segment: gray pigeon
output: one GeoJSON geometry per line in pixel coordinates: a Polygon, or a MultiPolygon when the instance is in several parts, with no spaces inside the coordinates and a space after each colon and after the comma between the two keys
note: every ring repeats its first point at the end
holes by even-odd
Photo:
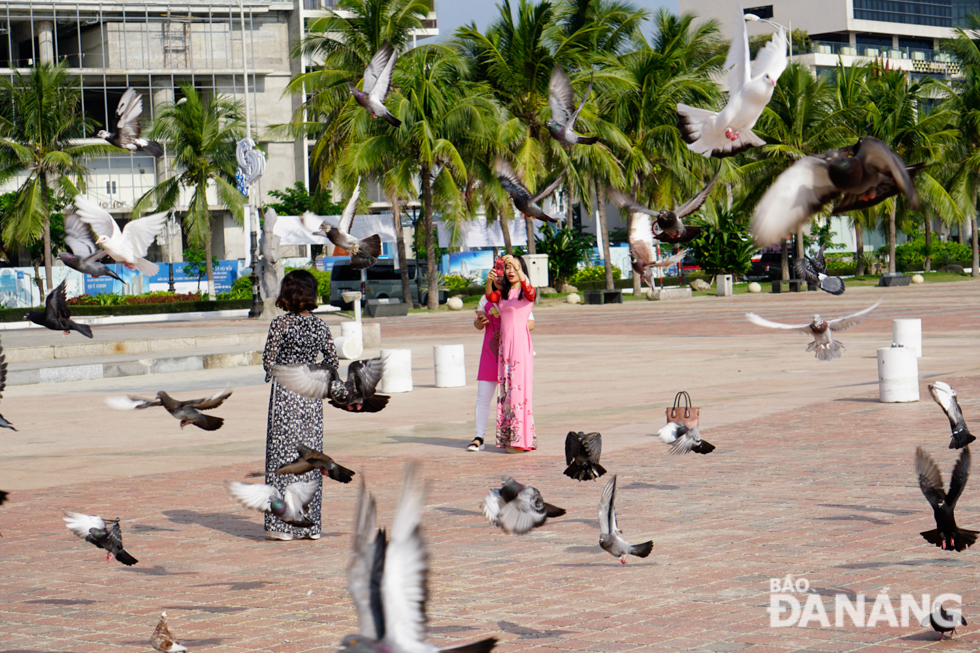
{"type": "Polygon", "coordinates": [[[533,196],[523,184],[513,167],[505,160],[498,157],[495,161],[495,172],[501,185],[508,194],[518,210],[524,215],[552,223],[558,223],[559,220],[547,214],[537,203],[552,194],[557,189],[565,172],[560,173],[554,180],[544,186],[542,190],[533,196]]]}
{"type": "Polygon", "coordinates": [[[118,410],[144,409],[150,407],[162,406],[175,418],[179,420],[181,429],[190,424],[205,430],[212,431],[220,429],[225,419],[211,415],[205,415],[199,411],[217,408],[232,394],[233,390],[225,390],[207,397],[189,400],[179,401],[162,391],[158,392],[155,400],[146,400],[131,396],[110,397],[106,399],[107,405],[118,410]]]}
{"type": "Polygon", "coordinates": [[[615,509],[615,496],[617,476],[613,475],[606,484],[598,507],[598,517],[600,529],[600,535],[599,544],[601,548],[619,559],[624,566],[627,560],[627,555],[631,555],[644,558],[650,554],[654,545],[652,540],[636,545],[631,545],[621,537],[621,532],[618,528],[615,509]]]}
{"type": "Polygon", "coordinates": [[[939,601],[934,603],[934,611],[922,619],[921,624],[922,627],[932,627],[935,631],[940,632],[940,642],[944,637],[948,632],[950,640],[955,632],[958,625],[968,625],[966,620],[962,616],[960,611],[946,610],[939,601]]]}
{"type": "Polygon", "coordinates": [[[747,313],[746,318],[755,325],[771,328],[797,331],[813,337],[813,341],[809,344],[806,351],[815,351],[815,357],[821,360],[830,360],[841,357],[841,353],[845,348],[842,343],[834,339],[832,333],[842,331],[859,324],[878,307],[882,300],[868,308],[853,314],[827,321],[818,314],[814,316],[812,322],[808,324],[790,325],[775,322],[762,318],[754,313],[747,313]]]}
{"type": "Polygon", "coordinates": [[[269,512],[283,521],[299,527],[311,527],[314,523],[305,512],[320,485],[317,480],[290,483],[281,494],[275,487],[263,484],[252,484],[237,482],[228,482],[226,486],[230,495],[245,507],[264,512],[269,512]]]}
{"type": "Polygon", "coordinates": [[[438,653],[442,651],[457,653],[489,653],[495,646],[497,638],[489,638],[461,646],[444,649],[427,642],[427,627],[426,602],[428,598],[429,555],[422,534],[420,520],[424,505],[423,491],[416,479],[416,468],[412,463],[407,469],[394,522],[387,540],[383,530],[375,530],[376,504],[362,484],[355,519],[354,545],[348,576],[350,593],[358,615],[359,633],[348,635],[342,640],[341,653],[438,653]]]}
{"type": "Polygon", "coordinates": [[[71,318],[71,312],[67,305],[66,288],[67,278],[46,296],[44,312],[28,311],[24,314],[24,319],[49,329],[63,332],[67,337],[72,329],[86,337],[93,338],[92,328],[87,325],[74,322],[71,318]]]}
{"type": "Polygon", "coordinates": [[[342,381],[337,369],[325,363],[306,365],[276,366],[271,373],[279,384],[291,391],[304,397],[318,399],[329,399],[330,404],[338,408],[361,412],[378,412],[386,406],[391,397],[375,393],[384,373],[384,361],[380,357],[364,361],[353,361],[348,368],[348,378],[346,382],[342,381]]]}
{"type": "Polygon", "coordinates": [[[695,427],[689,427],[683,424],[670,422],[661,429],[658,434],[662,441],[671,445],[670,454],[675,455],[682,455],[692,451],[706,455],[714,450],[715,446],[702,439],[699,430],[695,427]]]}
{"type": "Polygon", "coordinates": [[[65,511],[63,518],[68,529],[77,536],[106,551],[106,562],[112,557],[129,567],[139,562],[123,548],[122,536],[118,518],[107,523],[102,517],[65,511]]]}
{"type": "Polygon", "coordinates": [[[103,139],[116,147],[129,152],[143,151],[154,157],[164,156],[164,148],[155,141],[143,139],[141,135],[142,97],[134,88],[128,88],[124,93],[117,106],[115,132],[111,134],[104,130],[99,130],[95,137],[103,139]]]}
{"type": "Polygon", "coordinates": [[[969,431],[959,406],[955,390],[945,382],[938,381],[929,385],[930,392],[935,401],[942,407],[950,423],[952,434],[949,449],[960,449],[972,443],[976,438],[969,431]]]}
{"type": "Polygon", "coordinates": [[[674,244],[686,243],[698,237],[701,232],[701,227],[684,225],[683,219],[699,210],[706,200],[721,173],[721,167],[714,177],[692,198],[674,210],[663,209],[655,211],[638,202],[633,196],[612,187],[607,187],[607,196],[615,205],[621,209],[648,215],[657,218],[653,227],[653,236],[659,241],[674,244]]]}
{"type": "Polygon", "coordinates": [[[484,515],[492,524],[498,526],[508,534],[524,534],[544,524],[547,519],[565,515],[565,510],[544,502],[540,492],[535,488],[517,483],[510,475],[504,475],[500,489],[489,489],[483,504],[484,515]]]}
{"type": "Polygon", "coordinates": [[[71,253],[62,252],[58,256],[67,266],[96,278],[103,276],[108,276],[124,283],[126,282],[101,261],[109,253],[105,250],[97,247],[92,237],[89,226],[83,222],[77,213],[71,212],[64,215],[65,243],[71,249],[71,253]]]}
{"type": "Polygon", "coordinates": [[[600,433],[595,432],[586,434],[582,432],[569,432],[566,437],[565,446],[566,463],[567,467],[563,473],[571,478],[581,481],[595,480],[605,474],[606,470],[599,464],[602,442],[600,433]]]}
{"type": "Polygon", "coordinates": [[[299,442],[296,447],[300,457],[296,460],[275,470],[275,474],[284,474],[303,475],[315,469],[320,470],[321,475],[345,484],[350,482],[356,473],[338,464],[329,456],[299,442]]]}
{"type": "Polygon", "coordinates": [[[567,150],[573,145],[578,144],[588,145],[596,143],[599,138],[582,136],[574,131],[574,125],[591,92],[592,86],[591,79],[579,105],[575,109],[574,94],[570,81],[560,65],[555,64],[549,84],[549,103],[552,116],[547,125],[550,135],[567,150]]]}
{"type": "Polygon", "coordinates": [[[794,260],[794,268],[798,278],[805,280],[809,286],[817,286],[822,290],[836,296],[842,295],[845,291],[845,282],[839,277],[827,276],[828,271],[824,256],[824,248],[822,245],[815,258],[802,257],[794,260]]]}
{"type": "Polygon", "coordinates": [[[307,213],[302,216],[303,226],[313,232],[323,231],[332,243],[350,253],[350,267],[355,270],[368,269],[376,263],[382,252],[381,238],[378,233],[361,240],[352,237],[350,233],[356,213],[358,199],[360,194],[360,179],[357,184],[342,214],[338,227],[330,226],[311,213],[307,213]]]}
{"type": "Polygon", "coordinates": [[[936,528],[919,533],[926,541],[944,550],[961,552],[973,545],[977,540],[978,531],[963,529],[957,526],[954,513],[956,502],[961,495],[969,478],[971,459],[969,447],[963,448],[953,469],[948,492],[944,488],[941,472],[933,459],[921,446],[916,449],[915,464],[916,473],[920,489],[933,509],[936,528]]]}
{"type": "Polygon", "coordinates": [[[384,44],[372,58],[363,75],[363,81],[361,90],[351,85],[351,93],[358,104],[370,113],[372,118],[382,118],[396,128],[401,125],[401,121],[396,118],[389,112],[384,103],[390,91],[393,68],[398,55],[389,44],[384,44]]]}
{"type": "MultiPolygon", "coordinates": [[[[0,396],[1,398],[6,385],[7,371],[7,364],[5,354],[3,354],[3,349],[0,345],[0,396]]],[[[8,428],[14,431],[18,430],[1,415],[0,416],[0,427],[4,428],[8,428]]],[[[2,503],[2,498],[0,498],[0,503],[2,503]]]]}

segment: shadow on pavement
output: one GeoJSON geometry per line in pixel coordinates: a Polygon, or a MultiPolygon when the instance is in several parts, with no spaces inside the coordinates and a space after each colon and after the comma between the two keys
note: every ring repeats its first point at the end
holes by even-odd
{"type": "Polygon", "coordinates": [[[225,513],[207,513],[188,510],[165,510],[162,514],[175,524],[194,524],[248,540],[263,540],[265,536],[262,523],[258,523],[247,517],[225,513]]]}
{"type": "Polygon", "coordinates": [[[554,630],[542,631],[510,622],[502,621],[498,621],[497,625],[500,630],[507,633],[519,635],[518,639],[558,638],[562,635],[567,634],[574,634],[574,631],[554,630]]]}

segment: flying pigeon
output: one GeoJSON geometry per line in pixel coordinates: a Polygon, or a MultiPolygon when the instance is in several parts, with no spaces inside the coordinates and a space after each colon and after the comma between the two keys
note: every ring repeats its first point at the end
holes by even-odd
{"type": "Polygon", "coordinates": [[[351,85],[350,90],[356,102],[362,107],[369,112],[372,118],[382,118],[396,128],[401,125],[401,121],[394,117],[384,105],[390,91],[391,85],[392,71],[396,60],[397,54],[389,44],[385,44],[375,53],[364,72],[363,77],[362,89],[358,90],[355,86],[351,85]]]}
{"type": "Polygon", "coordinates": [[[835,214],[873,206],[902,192],[912,208],[919,208],[919,202],[912,178],[918,167],[909,168],[887,144],[877,138],[863,137],[855,145],[800,159],[777,177],[757,205],[750,224],[750,230],[757,245],[763,247],[774,244],[790,233],[794,232],[832,200],[843,197],[834,208],[835,214]]]}
{"type": "Polygon", "coordinates": [[[821,360],[830,360],[841,357],[841,353],[845,348],[842,343],[833,338],[832,332],[840,332],[859,324],[878,307],[882,300],[868,308],[853,314],[828,321],[824,320],[820,315],[814,315],[812,322],[808,324],[790,325],[774,322],[763,318],[754,313],[747,313],[745,318],[756,325],[770,328],[792,330],[813,336],[813,340],[808,346],[806,351],[815,351],[815,357],[821,360]]]}
{"type": "Polygon", "coordinates": [[[179,643],[169,630],[167,622],[167,614],[164,610],[161,615],[161,618],[151,637],[151,644],[154,649],[163,653],[177,653],[186,652],[188,649],[179,643]]]}
{"type": "Polygon", "coordinates": [[[582,432],[569,432],[566,437],[565,446],[565,452],[567,468],[562,472],[569,477],[581,481],[594,480],[605,474],[606,470],[599,464],[602,443],[600,434],[596,432],[586,434],[582,432]]]}
{"type": "Polygon", "coordinates": [[[364,361],[353,361],[348,368],[348,377],[346,382],[342,381],[337,368],[324,364],[276,366],[271,374],[283,387],[304,397],[316,399],[329,399],[330,404],[338,408],[362,412],[378,412],[386,406],[391,397],[375,393],[384,372],[384,363],[381,357],[364,361]]]}
{"type": "Polygon", "coordinates": [[[944,489],[941,473],[933,459],[921,446],[916,449],[915,467],[920,489],[932,507],[937,528],[920,533],[925,540],[945,550],[962,551],[974,544],[979,532],[957,528],[954,516],[955,505],[965,486],[969,476],[971,460],[971,455],[968,447],[963,448],[954,467],[948,493],[944,489]]]}
{"type": "MultiPolygon", "coordinates": [[[[631,262],[633,271],[649,286],[651,290],[655,290],[655,285],[653,273],[654,268],[668,268],[675,264],[680,264],[690,250],[684,249],[673,255],[663,259],[652,261],[646,260],[646,256],[654,256],[652,248],[641,242],[630,240],[630,248],[631,262]]],[[[634,217],[634,224],[639,220],[634,217]]]]}
{"type": "Polygon", "coordinates": [[[213,431],[219,429],[223,425],[224,419],[219,417],[204,414],[199,411],[212,409],[219,406],[232,394],[232,390],[225,390],[216,394],[203,398],[179,401],[162,391],[158,392],[155,400],[146,400],[131,396],[122,396],[110,397],[106,399],[107,405],[118,410],[125,410],[142,409],[151,407],[162,406],[175,418],[179,420],[181,429],[190,424],[194,425],[204,430],[213,431]]]}
{"type": "Polygon", "coordinates": [[[698,237],[701,231],[701,227],[684,225],[682,219],[696,212],[704,203],[721,173],[720,169],[707,185],[692,198],[674,210],[663,209],[655,211],[638,202],[634,197],[624,192],[611,187],[607,188],[607,195],[610,200],[621,209],[636,213],[641,213],[657,218],[653,228],[653,237],[660,241],[673,244],[686,243],[698,237]]]}
{"type": "Polygon", "coordinates": [[[71,313],[67,305],[66,290],[66,279],[47,295],[44,312],[27,311],[23,318],[48,329],[63,332],[65,336],[69,335],[70,331],[74,330],[86,337],[93,338],[92,328],[87,325],[77,323],[70,319],[71,313]]]}
{"type": "Polygon", "coordinates": [[[958,404],[957,393],[945,382],[938,381],[929,385],[930,392],[935,401],[942,407],[950,423],[952,434],[949,449],[960,449],[972,443],[976,438],[969,431],[958,404]]]}
{"type": "Polygon", "coordinates": [[[507,533],[520,535],[544,524],[548,518],[555,518],[565,514],[565,510],[544,502],[540,492],[535,488],[517,483],[511,476],[505,475],[500,489],[489,489],[483,504],[484,515],[494,525],[498,526],[507,533]]]}
{"type": "Polygon", "coordinates": [[[547,214],[537,203],[555,192],[560,183],[565,171],[561,173],[533,197],[523,184],[513,167],[505,160],[498,157],[495,161],[495,172],[501,185],[508,194],[518,210],[524,215],[552,223],[558,223],[559,220],[547,214]]]}
{"type": "Polygon", "coordinates": [[[651,552],[654,545],[652,540],[636,545],[632,545],[622,538],[617,525],[615,506],[615,496],[617,475],[613,475],[609,480],[604,488],[598,508],[598,518],[600,529],[600,535],[599,544],[601,548],[619,559],[624,566],[627,560],[627,555],[632,555],[642,558],[647,557],[651,552]]]}
{"type": "Polygon", "coordinates": [[[550,135],[567,150],[573,145],[578,144],[589,145],[597,142],[599,138],[582,136],[574,131],[574,125],[591,92],[592,84],[591,80],[576,110],[574,100],[574,93],[570,82],[560,65],[556,64],[553,69],[549,85],[549,103],[552,117],[547,124],[550,135]]]}
{"type": "Polygon", "coordinates": [[[348,586],[358,615],[359,633],[344,636],[341,653],[483,653],[493,650],[498,639],[489,638],[461,646],[444,649],[427,642],[426,603],[428,596],[429,555],[422,534],[420,520],[424,505],[423,491],[416,479],[416,467],[412,464],[407,469],[397,510],[388,540],[383,529],[375,531],[376,509],[375,501],[362,484],[355,517],[355,529],[352,557],[348,574],[348,586]]]}
{"type": "Polygon", "coordinates": [[[159,157],[163,155],[164,151],[160,144],[154,141],[141,138],[142,97],[137,93],[135,89],[130,87],[125,91],[116,108],[116,119],[115,132],[111,134],[104,130],[100,130],[96,133],[96,137],[103,139],[118,148],[131,152],[144,151],[154,157],[159,157]]]}
{"type": "Polygon", "coordinates": [[[304,227],[312,232],[323,231],[332,243],[350,253],[350,267],[355,270],[367,269],[374,265],[382,253],[381,238],[379,234],[374,234],[362,240],[353,238],[350,233],[356,213],[357,204],[360,193],[360,179],[357,184],[342,214],[338,228],[329,225],[313,214],[308,212],[301,217],[304,227]]]}
{"type": "Polygon", "coordinates": [[[63,518],[68,529],[77,536],[106,551],[106,561],[108,562],[111,556],[121,563],[128,566],[134,565],[139,561],[124,550],[118,518],[107,523],[102,517],[65,511],[63,518]]]}
{"type": "Polygon", "coordinates": [[[738,32],[732,39],[723,69],[730,69],[728,79],[729,101],[720,113],[681,104],[677,105],[677,126],[689,150],[706,156],[728,157],[750,148],[765,145],[764,141],[751,131],[771,98],[778,79],[788,64],[787,51],[788,44],[784,30],[781,26],[775,36],[758,53],[750,71],[750,54],[742,4],[740,0],[736,5],[735,25],[738,32]]]}
{"type": "Polygon", "coordinates": [[[345,484],[350,482],[355,472],[339,465],[330,457],[299,442],[296,446],[300,457],[294,461],[276,470],[275,474],[286,474],[303,475],[315,469],[319,469],[322,475],[345,484]]]}
{"type": "Polygon", "coordinates": [[[805,280],[809,286],[817,286],[822,290],[836,296],[842,295],[845,291],[845,282],[839,277],[829,276],[824,256],[824,248],[822,245],[815,258],[802,257],[794,260],[794,267],[798,278],[805,280]]]}
{"type": "Polygon", "coordinates": [[[67,266],[96,278],[103,276],[109,276],[121,282],[126,282],[100,260],[108,255],[108,251],[97,247],[91,236],[90,228],[83,222],[76,212],[64,214],[65,243],[71,249],[71,253],[62,252],[58,256],[67,266]]]}
{"type": "Polygon", "coordinates": [[[273,486],[262,484],[252,484],[237,482],[229,482],[225,485],[230,495],[245,507],[264,512],[269,512],[283,521],[299,527],[307,527],[315,525],[305,512],[319,486],[319,482],[315,480],[290,483],[282,493],[273,486]]]}
{"type": "Polygon", "coordinates": [[[669,422],[657,434],[665,444],[671,444],[670,454],[675,455],[685,454],[692,451],[705,455],[713,451],[717,447],[703,440],[699,431],[696,427],[689,427],[683,424],[669,422]]]}
{"type": "Polygon", "coordinates": [[[145,259],[149,247],[164,227],[168,216],[168,211],[145,216],[136,220],[131,220],[122,231],[108,212],[100,206],[81,195],[77,195],[74,201],[77,213],[82,221],[90,225],[98,236],[96,244],[101,246],[114,259],[123,263],[130,270],[135,269],[147,276],[156,275],[160,266],[145,259]]]}
{"type": "Polygon", "coordinates": [[[934,611],[922,619],[921,624],[922,627],[931,626],[935,631],[940,632],[940,641],[942,641],[946,633],[950,633],[949,637],[951,640],[957,626],[962,625],[968,625],[966,620],[962,616],[960,612],[951,610],[946,610],[939,601],[934,603],[934,611]]]}
{"type": "MultiPolygon", "coordinates": [[[[5,354],[3,354],[3,349],[0,345],[0,396],[1,398],[6,385],[7,371],[7,364],[5,354]]],[[[0,416],[0,427],[4,428],[8,428],[16,432],[18,430],[1,415],[0,416]]],[[[2,504],[7,493],[0,493],[0,504],[2,504]]]]}

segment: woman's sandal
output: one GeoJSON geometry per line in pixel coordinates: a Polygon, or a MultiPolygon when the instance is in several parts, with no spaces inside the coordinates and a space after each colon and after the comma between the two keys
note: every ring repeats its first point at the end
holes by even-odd
{"type": "Polygon", "coordinates": [[[477,437],[467,446],[467,451],[477,452],[485,449],[484,439],[477,437]]]}

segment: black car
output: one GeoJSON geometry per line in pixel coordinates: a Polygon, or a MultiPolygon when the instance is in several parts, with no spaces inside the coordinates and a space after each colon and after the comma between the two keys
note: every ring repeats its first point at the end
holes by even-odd
{"type": "MultiPolygon", "coordinates": [[[[753,261],[749,273],[745,276],[746,280],[753,281],[774,281],[782,279],[781,264],[781,251],[764,252],[758,261],[753,261]]],[[[790,279],[795,279],[796,276],[793,263],[796,257],[792,252],[789,252],[788,260],[790,279]]]]}

